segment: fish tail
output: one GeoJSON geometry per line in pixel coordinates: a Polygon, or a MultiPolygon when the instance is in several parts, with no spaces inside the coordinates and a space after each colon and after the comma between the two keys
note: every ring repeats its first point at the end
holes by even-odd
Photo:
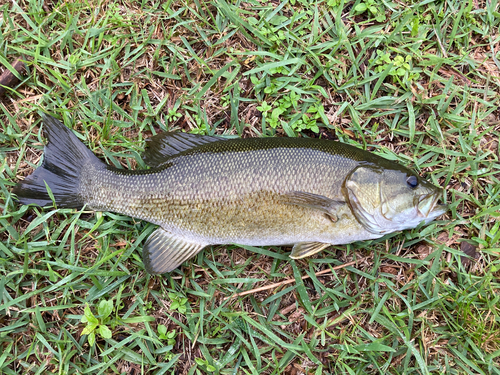
{"type": "Polygon", "coordinates": [[[80,179],[83,170],[90,167],[99,168],[106,168],[105,164],[96,157],[76,136],[69,128],[51,116],[45,115],[43,119],[45,134],[48,140],[44,150],[44,158],[41,166],[37,168],[35,172],[14,187],[12,193],[16,194],[18,200],[22,205],[35,204],[42,206],[52,205],[52,200],[47,189],[49,187],[57,207],[82,208],[86,203],[80,188],[80,179]]]}

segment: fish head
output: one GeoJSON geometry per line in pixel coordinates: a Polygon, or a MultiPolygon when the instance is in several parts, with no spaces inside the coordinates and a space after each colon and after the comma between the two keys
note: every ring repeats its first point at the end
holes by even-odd
{"type": "Polygon", "coordinates": [[[443,194],[443,190],[426,181],[410,170],[398,165],[383,167],[371,164],[365,164],[357,167],[348,175],[344,183],[344,195],[348,198],[348,202],[356,218],[369,232],[382,235],[388,233],[416,227],[423,222],[428,223],[447,211],[447,206],[438,203],[443,194]]]}

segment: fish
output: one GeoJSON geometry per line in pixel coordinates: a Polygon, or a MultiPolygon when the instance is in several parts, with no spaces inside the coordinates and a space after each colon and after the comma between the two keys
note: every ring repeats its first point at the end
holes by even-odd
{"type": "Polygon", "coordinates": [[[42,163],[34,172],[16,185],[12,192],[20,204],[69,208],[116,212],[156,224],[158,228],[149,236],[143,247],[143,261],[148,274],[161,274],[173,271],[209,245],[232,244],[255,246],[293,245],[290,257],[295,260],[310,256],[330,246],[380,238],[389,233],[414,228],[423,223],[428,223],[446,212],[448,207],[440,202],[443,190],[422,178],[410,169],[375,154],[344,143],[323,139],[278,137],[234,139],[177,132],[160,133],[147,139],[143,160],[150,169],[126,170],[108,165],[94,155],[77,137],[72,130],[53,117],[46,115],[42,119],[47,142],[42,163]]]}

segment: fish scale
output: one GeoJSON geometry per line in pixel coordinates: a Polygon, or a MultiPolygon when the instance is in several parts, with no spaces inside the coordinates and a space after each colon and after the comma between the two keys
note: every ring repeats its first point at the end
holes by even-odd
{"type": "Polygon", "coordinates": [[[143,253],[146,269],[152,273],[163,273],[174,269],[208,245],[233,243],[253,246],[294,244],[291,257],[298,258],[311,255],[329,245],[378,238],[389,232],[414,227],[423,221],[428,222],[446,211],[436,204],[440,189],[425,181],[405,167],[349,145],[326,140],[295,138],[224,139],[180,133],[162,133],[148,141],[144,159],[153,169],[130,171],[108,166],[94,156],[68,128],[52,117],[46,117],[44,121],[48,141],[42,166],[13,190],[21,203],[45,205],[52,203],[45,184],[50,187],[56,203],[60,207],[85,207],[98,211],[111,211],[149,221],[160,226],[144,244],[143,253]],[[407,183],[409,175],[418,180],[418,187],[407,183]]]}
{"type": "Polygon", "coordinates": [[[87,207],[96,210],[110,210],[153,222],[170,231],[180,233],[189,238],[202,238],[210,244],[257,241],[271,244],[292,243],[294,238],[306,239],[306,234],[311,231],[317,232],[316,240],[324,239],[327,243],[340,236],[329,228],[324,228],[325,220],[322,214],[308,208],[286,205],[280,201],[279,196],[284,193],[304,190],[334,199],[342,198],[341,187],[343,181],[336,178],[338,168],[348,162],[336,162],[341,156],[301,147],[293,148],[270,148],[262,150],[244,148],[237,144],[232,148],[219,155],[221,145],[211,143],[198,152],[189,152],[171,158],[169,166],[155,170],[146,175],[123,175],[109,169],[93,171],[91,176],[86,176],[82,190],[87,197],[87,207]],[[240,228],[246,224],[252,230],[242,233],[240,228]],[[277,221],[283,222],[280,226],[272,225],[277,221]]]}

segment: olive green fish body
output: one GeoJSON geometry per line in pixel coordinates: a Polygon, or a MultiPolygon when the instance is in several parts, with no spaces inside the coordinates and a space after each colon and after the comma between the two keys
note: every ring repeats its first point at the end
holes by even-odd
{"type": "Polygon", "coordinates": [[[160,226],[150,237],[144,246],[143,252],[146,269],[153,274],[171,271],[210,244],[273,245],[295,244],[291,256],[297,258],[308,256],[332,244],[341,244],[380,237],[387,233],[414,227],[423,221],[429,222],[444,212],[446,208],[436,205],[441,191],[406,168],[373,154],[348,145],[332,141],[294,138],[225,139],[178,133],[164,133],[150,139],[144,159],[153,169],[129,171],[107,166],[88,150],[69,129],[53,118],[47,116],[44,122],[48,139],[43,165],[13,190],[20,202],[25,204],[34,203],[42,206],[52,203],[51,194],[59,207],[85,207],[98,211],[112,211],[149,221],[160,226]]]}
{"type": "Polygon", "coordinates": [[[127,171],[109,169],[89,171],[85,176],[81,189],[88,207],[95,210],[118,212],[152,222],[173,233],[208,244],[235,243],[249,245],[280,245],[311,241],[338,244],[379,237],[366,231],[353,215],[342,194],[342,185],[348,172],[360,163],[354,159],[356,149],[336,142],[285,138],[240,139],[210,143],[170,158],[165,166],[139,174],[127,171]],[[336,212],[338,220],[334,221],[325,213],[316,209],[290,203],[287,193],[307,192],[343,202],[336,212]]]}

